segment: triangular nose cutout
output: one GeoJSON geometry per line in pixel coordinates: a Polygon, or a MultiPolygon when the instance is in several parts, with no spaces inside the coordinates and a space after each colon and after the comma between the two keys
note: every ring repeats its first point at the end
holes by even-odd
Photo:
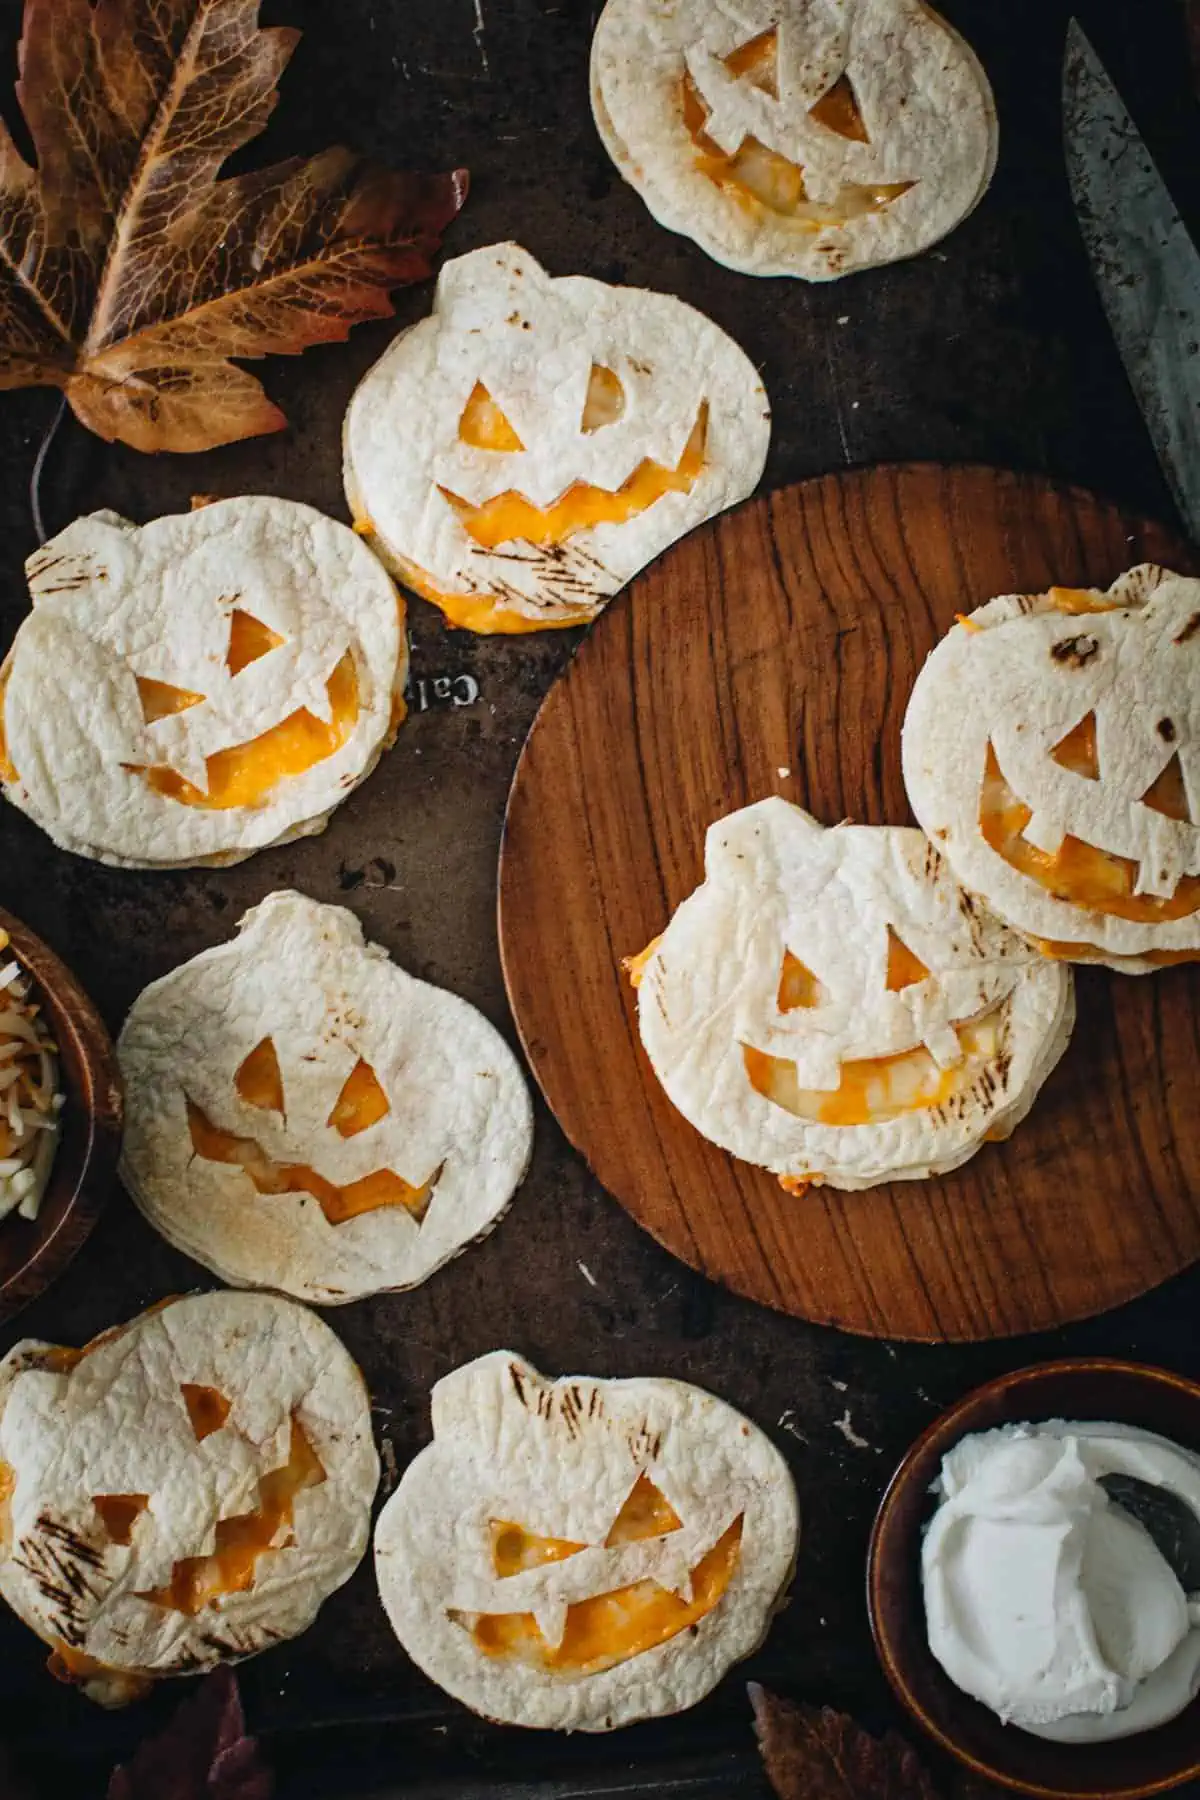
{"type": "Polygon", "coordinates": [[[928,978],[931,972],[920,958],[899,938],[890,925],[888,931],[888,957],[886,983],[887,991],[900,991],[910,985],[916,984],[928,978]]]}
{"type": "Polygon", "coordinates": [[[234,1087],[240,1098],[250,1106],[284,1115],[284,1093],[280,1068],[273,1040],[268,1035],[242,1061],[234,1075],[234,1087]]]}
{"type": "Polygon", "coordinates": [[[483,383],[476,382],[459,420],[458,434],[461,441],[469,446],[495,452],[512,453],[524,451],[525,446],[502,410],[494,401],[483,383]]]}
{"type": "Polygon", "coordinates": [[[866,143],[870,141],[853,86],[844,72],[834,84],[810,110],[809,115],[815,122],[849,140],[866,143]]]}
{"type": "Polygon", "coordinates": [[[1067,770],[1091,780],[1100,780],[1100,769],[1097,742],[1097,725],[1095,712],[1090,712],[1050,750],[1051,759],[1067,770]]]}
{"type": "Polygon", "coordinates": [[[236,606],[231,613],[229,641],[226,658],[226,665],[230,676],[236,676],[244,668],[284,643],[285,639],[260,620],[236,606]]]}
{"type": "Polygon", "coordinates": [[[1175,753],[1157,778],[1141,797],[1142,804],[1173,820],[1185,823],[1195,823],[1191,813],[1179,755],[1175,753]]]}
{"type": "Polygon", "coordinates": [[[778,71],[778,32],[776,27],[771,27],[743,44],[723,58],[725,66],[735,79],[744,79],[775,100],[779,100],[778,71]]]}

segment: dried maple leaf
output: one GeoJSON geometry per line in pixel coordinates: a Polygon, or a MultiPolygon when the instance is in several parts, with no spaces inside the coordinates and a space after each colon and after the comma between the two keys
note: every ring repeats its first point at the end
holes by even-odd
{"type": "Polygon", "coordinates": [[[937,1800],[937,1794],[914,1751],[894,1732],[877,1739],[862,1730],[850,1717],[828,1708],[817,1708],[785,1701],[753,1683],[749,1689],[760,1748],[768,1776],[780,1800],[937,1800]]]}
{"type": "Polygon", "coordinates": [[[287,422],[252,375],[229,360],[300,351],[319,342],[343,339],[354,323],[391,314],[390,288],[426,276],[441,233],[466,197],[466,174],[423,176],[387,172],[339,148],[220,181],[217,174],[227,157],[262,131],[277,100],[276,83],[299,38],[296,30],[258,27],[259,0],[25,0],[17,92],[38,162],[31,169],[0,122],[0,388],[49,385],[63,389],[76,416],[91,430],[143,450],[197,451],[277,429],[287,422]]]}
{"type": "Polygon", "coordinates": [[[224,1665],[204,1680],[196,1693],[179,1707],[163,1731],[142,1744],[131,1762],[115,1770],[107,1791],[107,1800],[269,1800],[274,1791],[274,1779],[253,1738],[247,1736],[236,1676],[224,1665]]]}

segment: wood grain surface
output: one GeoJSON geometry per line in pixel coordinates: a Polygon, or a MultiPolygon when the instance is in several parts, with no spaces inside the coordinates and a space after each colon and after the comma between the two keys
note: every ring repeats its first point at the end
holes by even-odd
{"type": "Polygon", "coordinates": [[[693,1267],[766,1305],[855,1332],[909,1339],[968,1340],[1040,1329],[1099,1312],[1141,1293],[1200,1257],[1200,1121],[1196,1117],[1197,969],[1185,967],[1142,979],[1079,971],[1079,1019],[1070,1049],[1017,1134],[943,1179],[789,1198],[770,1176],[717,1150],[676,1114],[653,1078],[637,1037],[634,1002],[619,959],[642,948],[701,879],[705,828],[719,815],[777,792],[827,821],[911,822],[900,774],[899,731],[918,666],[955,616],[997,593],[1104,582],[1143,558],[1194,570],[1196,557],[1171,533],[1078,490],[982,467],[898,466],[822,477],[754,502],[680,543],[607,610],[543,705],[520,761],[509,803],[498,890],[504,976],[525,1049],[551,1110],[601,1182],[655,1238],[693,1267]]]}

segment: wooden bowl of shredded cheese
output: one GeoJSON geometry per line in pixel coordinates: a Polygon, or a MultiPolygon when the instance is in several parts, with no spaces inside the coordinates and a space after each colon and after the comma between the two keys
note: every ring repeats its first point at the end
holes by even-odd
{"type": "Polygon", "coordinates": [[[112,1187],[120,1144],[123,1107],[121,1081],[113,1044],[92,1002],[60,959],[26,926],[0,908],[0,1320],[11,1316],[56,1278],[87,1237],[112,1187]]]}

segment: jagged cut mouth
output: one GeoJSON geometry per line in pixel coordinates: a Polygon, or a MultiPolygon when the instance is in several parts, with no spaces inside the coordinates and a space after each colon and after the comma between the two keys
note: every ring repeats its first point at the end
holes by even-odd
{"type": "Polygon", "coordinates": [[[583,1676],[601,1673],[664,1643],[699,1624],[717,1606],[732,1580],[740,1555],[744,1516],[737,1517],[691,1572],[691,1596],[688,1600],[649,1578],[569,1604],[562,1638],[558,1645],[550,1645],[530,1612],[469,1614],[451,1613],[453,1621],[469,1631],[477,1648],[488,1657],[515,1661],[561,1675],[583,1676]]]}
{"type": "Polygon", "coordinates": [[[349,1184],[337,1186],[308,1165],[275,1162],[254,1139],[241,1137],[217,1127],[189,1097],[186,1102],[189,1134],[196,1155],[207,1160],[240,1167],[261,1195],[310,1194],[317,1202],[329,1223],[336,1226],[364,1213],[401,1205],[418,1223],[426,1216],[440,1169],[423,1184],[415,1188],[391,1169],[378,1169],[349,1184]]]}
{"type": "MultiPolygon", "coordinates": [[[[985,842],[1013,870],[1029,878],[1053,898],[1095,913],[1137,923],[1165,923],[1189,917],[1200,909],[1200,876],[1183,876],[1170,897],[1136,894],[1139,861],[1105,851],[1067,833],[1056,852],[1040,850],[1023,835],[1034,811],[1023,802],[1003,774],[994,748],[989,740],[979,804],[979,828],[985,842]]],[[[1180,816],[1164,804],[1156,808],[1170,818],[1180,816]]]]}
{"type": "Polygon", "coordinates": [[[602,524],[623,524],[644,512],[670,492],[690,492],[704,467],[709,411],[707,402],[702,403],[679,461],[673,469],[645,458],[615,491],[576,481],[550,507],[540,507],[515,490],[508,490],[476,506],[442,486],[439,490],[476,544],[488,551],[518,540],[543,548],[562,544],[573,535],[602,524]]]}
{"type": "MultiPolygon", "coordinates": [[[[361,712],[358,676],[353,655],[348,651],[332,672],[326,686],[331,716],[326,722],[302,707],[252,740],[214,753],[206,759],[207,788],[204,792],[167,765],[135,768],[153,791],[189,807],[214,810],[263,805],[282,783],[301,774],[337,753],[351,737],[361,712]]],[[[161,692],[166,683],[140,683],[143,705],[151,718],[185,710],[205,697],[188,694],[182,703],[168,703],[161,692]]]]}
{"type": "Polygon", "coordinates": [[[972,1019],[953,1025],[963,1053],[962,1062],[944,1070],[923,1045],[892,1055],[842,1062],[836,1089],[808,1089],[801,1086],[796,1063],[742,1045],[744,1065],[751,1086],[766,1099],[805,1122],[843,1127],[886,1123],[906,1115],[938,1109],[973,1090],[989,1100],[1004,1087],[1003,1061],[1009,1003],[1006,998],[972,1019]]]}

